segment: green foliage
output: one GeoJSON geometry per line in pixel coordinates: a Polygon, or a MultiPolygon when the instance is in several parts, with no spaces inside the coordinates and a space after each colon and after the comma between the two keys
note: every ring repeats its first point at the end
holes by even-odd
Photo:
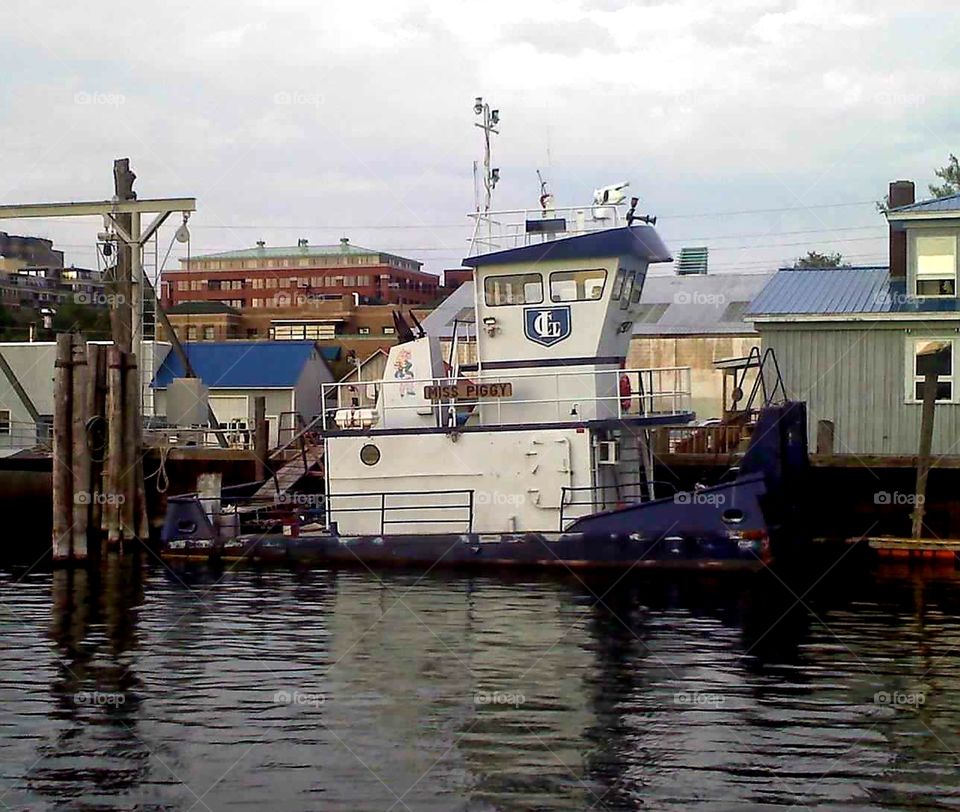
{"type": "Polygon", "coordinates": [[[53,319],[53,328],[55,332],[69,331],[73,330],[81,332],[92,338],[97,339],[109,338],[110,332],[110,325],[109,312],[106,308],[67,301],[57,306],[57,311],[53,319]]]}
{"type": "Polygon", "coordinates": [[[841,253],[826,254],[815,251],[809,251],[805,257],[798,258],[793,265],[794,269],[815,268],[836,268],[842,265],[842,257],[841,253]]]}
{"type": "Polygon", "coordinates": [[[958,163],[958,159],[954,154],[950,154],[947,165],[936,170],[934,174],[944,182],[939,186],[931,184],[928,188],[930,192],[934,197],[939,198],[960,194],[960,163],[958,163]]]}

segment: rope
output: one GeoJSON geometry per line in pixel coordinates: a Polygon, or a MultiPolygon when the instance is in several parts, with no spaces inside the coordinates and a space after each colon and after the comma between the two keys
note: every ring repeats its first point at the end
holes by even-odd
{"type": "Polygon", "coordinates": [[[157,470],[150,474],[143,477],[145,481],[157,476],[156,489],[158,493],[164,494],[168,491],[170,483],[166,468],[166,462],[172,446],[165,444],[160,447],[160,461],[157,470]]]}

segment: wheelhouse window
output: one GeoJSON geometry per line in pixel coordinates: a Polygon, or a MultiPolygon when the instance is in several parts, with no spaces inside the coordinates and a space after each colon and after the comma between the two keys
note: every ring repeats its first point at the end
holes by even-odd
{"type": "Polygon", "coordinates": [[[957,271],[957,239],[955,235],[918,235],[912,240],[915,254],[916,296],[937,296],[952,297],[956,296],[957,271]]]}
{"type": "Polygon", "coordinates": [[[562,271],[549,274],[551,302],[594,301],[601,299],[603,294],[607,273],[605,269],[594,269],[590,270],[562,271]]]}
{"type": "Polygon", "coordinates": [[[932,373],[936,375],[936,401],[953,401],[953,342],[947,339],[917,339],[912,342],[913,377],[911,393],[913,401],[921,402],[924,397],[924,381],[927,374],[932,373]]]}
{"type": "Polygon", "coordinates": [[[539,304],[543,302],[543,282],[541,274],[512,274],[514,275],[491,276],[486,277],[484,284],[485,301],[487,306],[517,305],[524,304],[539,304]]]}
{"type": "Polygon", "coordinates": [[[620,309],[624,310],[629,307],[634,289],[634,273],[632,270],[628,270],[625,275],[621,299],[620,309]]]}

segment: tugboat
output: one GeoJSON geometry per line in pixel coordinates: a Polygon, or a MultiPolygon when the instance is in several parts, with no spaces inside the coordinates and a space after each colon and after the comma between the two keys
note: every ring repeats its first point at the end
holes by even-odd
{"type": "Polygon", "coordinates": [[[357,383],[338,385],[317,420],[325,482],[323,508],[306,524],[257,528],[254,507],[232,504],[229,515],[210,515],[197,495],[170,498],[162,538],[163,557],[311,563],[316,565],[507,567],[621,569],[665,568],[758,570],[771,561],[771,542],[791,521],[790,504],[807,462],[806,415],[802,402],[767,402],[758,410],[748,448],[729,482],[669,495],[654,478],[653,428],[691,423],[689,368],[628,369],[625,362],[649,264],[673,260],[648,217],[635,215],[636,197],[625,213],[607,198],[583,208],[555,209],[547,195],[538,210],[476,213],[475,243],[482,249],[463,260],[473,271],[475,298],[471,313],[459,317],[449,352],[413,318],[411,324],[396,313],[398,343],[391,348],[383,378],[362,383],[363,399],[357,398],[357,383]],[[461,364],[459,346],[470,335],[476,362],[461,364]]]}

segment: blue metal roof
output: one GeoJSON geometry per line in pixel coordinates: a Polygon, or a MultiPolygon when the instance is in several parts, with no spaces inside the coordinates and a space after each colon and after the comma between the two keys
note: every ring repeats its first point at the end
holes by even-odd
{"type": "Polygon", "coordinates": [[[745,314],[746,317],[764,315],[833,315],[875,313],[892,313],[960,312],[960,298],[918,298],[907,295],[905,281],[898,280],[891,281],[887,267],[844,267],[825,269],[782,269],[777,272],[751,303],[745,314]]]}
{"type": "Polygon", "coordinates": [[[647,224],[606,230],[544,242],[467,258],[461,263],[467,267],[519,263],[534,263],[545,260],[627,256],[634,256],[652,263],[672,261],[672,257],[655,230],[647,224]]]}
{"type": "MultiPolygon", "coordinates": [[[[196,374],[208,388],[283,388],[295,386],[315,349],[314,341],[232,341],[184,343],[183,347],[196,374]]],[[[184,377],[184,369],[177,354],[171,350],[151,383],[154,388],[166,388],[174,377],[184,377]]]]}
{"type": "Polygon", "coordinates": [[[336,345],[324,345],[319,348],[321,354],[325,361],[332,362],[339,360],[341,353],[341,347],[336,345]]]}
{"type": "Polygon", "coordinates": [[[960,211],[960,194],[957,194],[948,196],[921,201],[891,209],[890,213],[913,212],[941,212],[960,211]]]}

